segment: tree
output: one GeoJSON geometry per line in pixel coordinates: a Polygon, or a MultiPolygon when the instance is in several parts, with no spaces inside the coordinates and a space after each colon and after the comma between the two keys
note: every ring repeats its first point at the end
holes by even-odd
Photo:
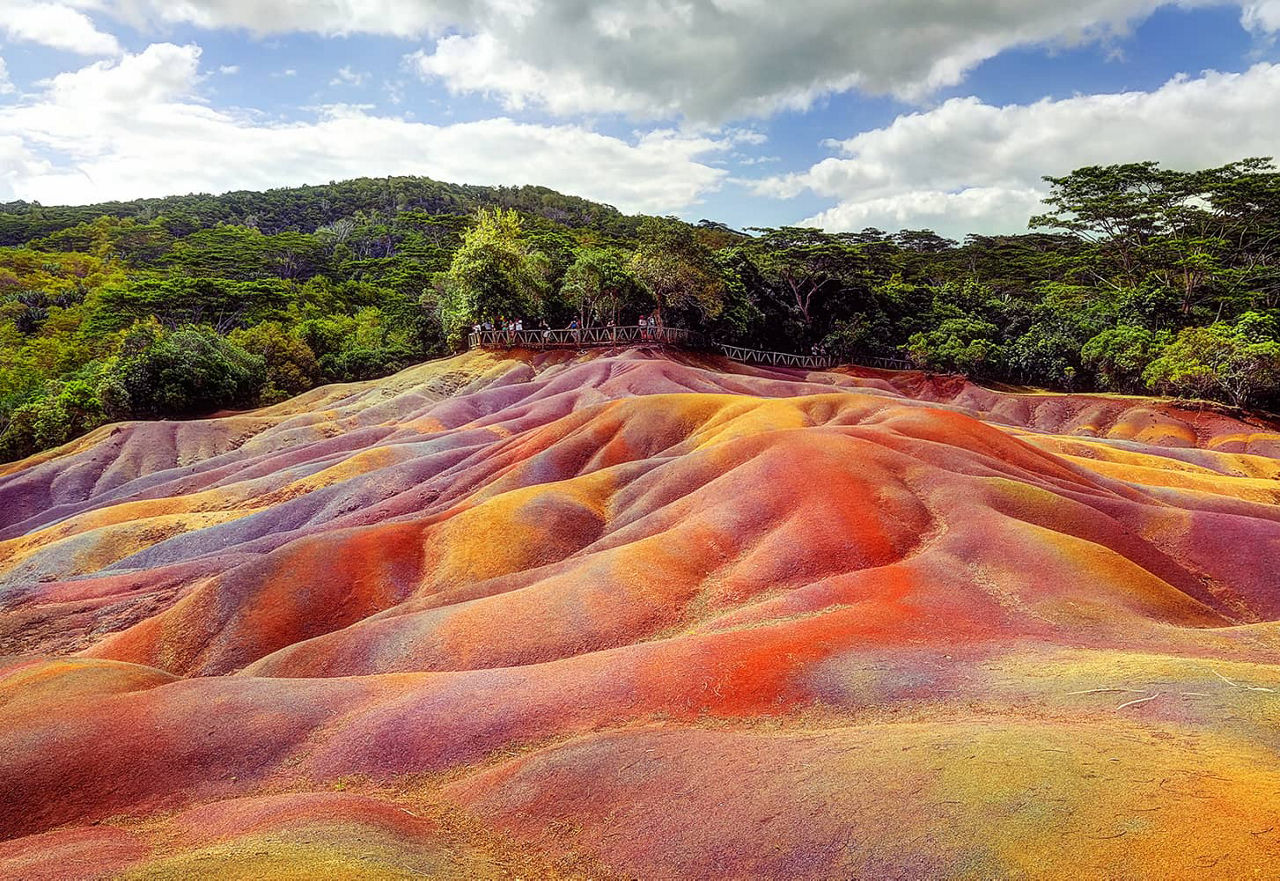
{"type": "Polygon", "coordinates": [[[277,281],[240,282],[223,278],[174,278],[145,278],[104,287],[92,303],[94,313],[89,322],[90,332],[103,333],[126,328],[138,321],[153,319],[171,329],[187,324],[207,324],[222,334],[237,327],[279,317],[289,300],[289,289],[277,281]]]}
{"type": "Polygon", "coordinates": [[[1184,328],[1172,343],[1144,370],[1143,379],[1152,390],[1190,397],[1216,397],[1221,395],[1237,406],[1247,406],[1266,393],[1274,393],[1280,381],[1280,343],[1277,339],[1275,320],[1268,316],[1247,312],[1234,326],[1220,322],[1208,327],[1184,328]]]}
{"type": "MultiPolygon", "coordinates": [[[[814,228],[786,227],[778,229],[759,229],[760,235],[753,244],[757,264],[767,281],[787,297],[811,336],[822,336],[822,329],[815,327],[816,298],[834,299],[848,296],[853,290],[865,287],[861,249],[846,236],[829,234],[814,228]]],[[[914,236],[905,239],[925,250],[936,246],[928,235],[914,236]]]]}
{"type": "Polygon", "coordinates": [[[256,402],[265,380],[266,364],[260,356],[250,354],[204,326],[185,326],[171,332],[153,321],[137,324],[126,334],[119,357],[105,369],[99,394],[105,411],[111,418],[127,419],[175,418],[201,415],[220,408],[248,406],[256,402]]]}
{"type": "Polygon", "coordinates": [[[1162,352],[1169,342],[1171,336],[1166,332],[1153,332],[1145,328],[1128,325],[1121,325],[1102,332],[1087,341],[1081,352],[1084,365],[1096,372],[1101,388],[1118,391],[1136,392],[1141,389],[1143,375],[1147,368],[1162,352]]]}
{"type": "Polygon", "coordinates": [[[301,393],[313,387],[320,377],[320,366],[312,349],[279,322],[265,322],[246,329],[235,330],[228,338],[230,342],[252,355],[262,358],[266,368],[265,381],[260,397],[261,403],[274,403],[301,393]]]}
{"type": "MultiPolygon", "coordinates": [[[[1141,283],[1148,269],[1143,259],[1143,248],[1156,236],[1170,233],[1176,228],[1183,208],[1195,190],[1187,174],[1163,170],[1154,161],[1107,166],[1092,166],[1079,169],[1064,177],[1045,177],[1051,188],[1044,201],[1051,210],[1031,218],[1029,226],[1066,230],[1094,244],[1099,255],[1114,262],[1129,286],[1136,287],[1141,283]]],[[[1098,281],[1111,281],[1100,274],[1098,281]]]]}
{"type": "Polygon", "coordinates": [[[98,394],[98,381],[97,370],[91,368],[65,382],[55,381],[49,384],[44,394],[25,403],[13,411],[0,434],[0,461],[9,461],[26,457],[45,449],[62,445],[104,423],[106,419],[98,394]]]}
{"type": "Polygon", "coordinates": [[[625,259],[615,249],[581,248],[574,252],[575,259],[566,272],[560,291],[565,302],[577,310],[580,325],[587,328],[593,322],[607,318],[618,325],[622,309],[639,307],[643,292],[625,259]]]}
{"type": "Polygon", "coordinates": [[[664,311],[675,313],[686,321],[715,319],[722,309],[725,286],[711,251],[699,242],[692,228],[674,218],[649,217],[644,220],[639,230],[639,244],[631,260],[631,271],[664,311]]]}
{"type": "Polygon", "coordinates": [[[542,297],[544,280],[527,246],[521,239],[521,222],[514,210],[480,210],[475,227],[467,232],[444,277],[440,300],[441,322],[448,341],[456,347],[461,345],[469,328],[479,321],[528,316],[537,309],[542,297]]]}
{"type": "Polygon", "coordinates": [[[1250,298],[1250,288],[1259,287],[1264,298],[1280,291],[1280,238],[1277,234],[1277,214],[1280,210],[1280,178],[1268,159],[1246,159],[1216,168],[1187,172],[1162,169],[1154,162],[1083,168],[1061,178],[1045,178],[1053,185],[1046,202],[1052,210],[1031,219],[1031,225],[1059,228],[1072,232],[1093,245],[1076,266],[1100,284],[1136,289],[1154,279],[1177,294],[1181,316],[1186,323],[1201,308],[1217,319],[1230,303],[1250,298]]]}
{"type": "Polygon", "coordinates": [[[942,322],[935,330],[913,334],[907,345],[908,356],[919,366],[928,370],[976,375],[993,371],[998,367],[1002,352],[1000,345],[995,341],[999,334],[998,328],[988,322],[967,318],[952,318],[942,322]]]}

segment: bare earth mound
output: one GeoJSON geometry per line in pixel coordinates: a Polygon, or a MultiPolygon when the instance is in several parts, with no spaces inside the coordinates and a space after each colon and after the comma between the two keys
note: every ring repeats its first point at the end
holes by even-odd
{"type": "Polygon", "coordinates": [[[915,374],[770,370],[637,351],[602,356],[467,354],[366,384],[323,388],[273,408],[198,422],[112,425],[60,450],[0,470],[0,878],[345,877],[833,878],[838,877],[1268,877],[1280,854],[1280,433],[1275,426],[1138,398],[1003,393],[915,374]]]}

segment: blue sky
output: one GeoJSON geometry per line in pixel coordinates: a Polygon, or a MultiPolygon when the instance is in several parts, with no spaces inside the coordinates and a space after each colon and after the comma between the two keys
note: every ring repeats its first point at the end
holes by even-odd
{"type": "Polygon", "coordinates": [[[1154,159],[1182,168],[1276,153],[1280,140],[1280,0],[1075,0],[932,2],[925,0],[693,0],[285,0],[271,4],[218,0],[0,0],[0,198],[65,203],[313,183],[364,175],[419,174],[460,183],[537,183],[638,211],[722,220],[736,226],[808,223],[835,229],[930,227],[951,235],[1021,230],[1044,193],[1041,177],[1088,164],[1154,159]]]}

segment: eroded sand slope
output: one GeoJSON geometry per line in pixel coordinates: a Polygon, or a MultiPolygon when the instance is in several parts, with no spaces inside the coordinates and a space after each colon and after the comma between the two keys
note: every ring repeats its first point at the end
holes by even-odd
{"type": "Polygon", "coordinates": [[[363,385],[326,387],[274,408],[199,422],[112,425],[60,450],[0,470],[0,839],[0,877],[404,877],[423,874],[466,877],[1269,877],[1280,855],[1280,436],[1275,427],[1145,399],[1003,393],[915,374],[767,370],[632,351],[608,356],[466,354],[363,385]]]}

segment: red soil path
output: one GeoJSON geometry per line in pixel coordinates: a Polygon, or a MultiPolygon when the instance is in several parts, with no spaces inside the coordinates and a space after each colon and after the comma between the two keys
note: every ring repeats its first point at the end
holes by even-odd
{"type": "Polygon", "coordinates": [[[66,447],[0,470],[0,878],[356,877],[1272,877],[1280,848],[1280,425],[1151,399],[1000,392],[951,379],[850,369],[817,374],[634,351],[622,354],[468,354],[369,383],[323,388],[276,407],[197,422],[112,425],[66,447]]]}

